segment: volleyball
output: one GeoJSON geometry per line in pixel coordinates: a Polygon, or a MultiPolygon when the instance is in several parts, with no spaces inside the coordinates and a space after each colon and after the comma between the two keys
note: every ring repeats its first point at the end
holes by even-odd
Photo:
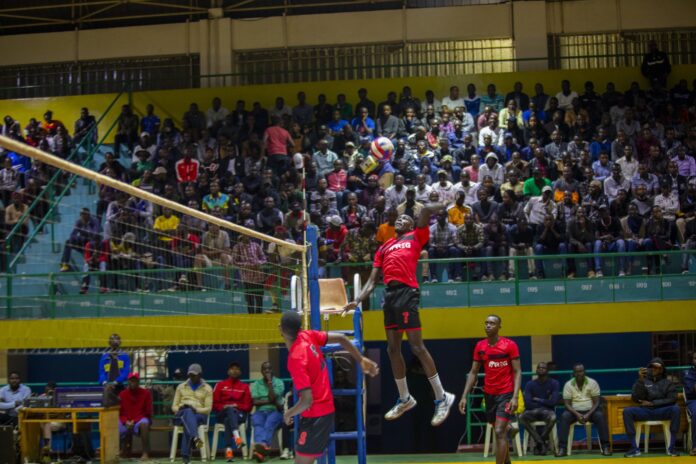
{"type": "Polygon", "coordinates": [[[384,137],[380,137],[372,141],[371,148],[371,153],[377,161],[385,160],[389,160],[394,152],[394,148],[393,144],[390,139],[384,137]]]}

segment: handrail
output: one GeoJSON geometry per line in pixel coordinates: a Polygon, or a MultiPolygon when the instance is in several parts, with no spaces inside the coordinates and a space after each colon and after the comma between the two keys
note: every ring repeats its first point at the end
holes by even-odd
{"type": "MultiPolygon", "coordinates": [[[[57,179],[62,175],[62,170],[57,170],[37,196],[5,238],[6,241],[5,246],[8,258],[6,261],[6,271],[9,272],[12,268],[9,257],[10,253],[11,239],[15,236],[25,220],[29,217],[31,213],[43,199],[46,192],[52,192],[57,179]]],[[[77,155],[85,142],[89,141],[94,133],[98,130],[98,126],[110,111],[126,90],[126,85],[123,88],[112,101],[104,112],[66,159],[70,161],[77,155]]],[[[27,245],[36,234],[40,227],[36,227],[29,238],[25,241],[25,245],[17,253],[12,261],[15,265],[18,256],[23,252],[27,245]]],[[[46,219],[51,215],[47,213],[41,221],[41,227],[45,223],[46,219]]],[[[96,149],[102,144],[105,139],[103,136],[102,141],[97,144],[96,149]]],[[[54,209],[52,205],[50,212],[54,209]]]]}
{"type": "MultiPolygon", "coordinates": [[[[62,199],[71,188],[72,183],[76,180],[78,176],[74,174],[72,174],[63,189],[57,197],[55,197],[53,203],[45,215],[41,219],[38,225],[33,229],[31,234],[27,238],[22,246],[12,260],[7,259],[7,268],[8,272],[14,267],[24,251],[30,246],[32,240],[51,215],[62,199]]],[[[82,164],[82,166],[88,165],[92,160],[94,155],[99,149],[119,121],[117,117],[102,138],[92,149],[82,164]]],[[[61,174],[63,170],[58,170],[56,174],[61,174]]]]}

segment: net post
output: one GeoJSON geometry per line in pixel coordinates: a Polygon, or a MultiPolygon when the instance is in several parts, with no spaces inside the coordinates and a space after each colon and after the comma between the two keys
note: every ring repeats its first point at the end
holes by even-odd
{"type": "Polygon", "coordinates": [[[313,225],[309,225],[306,229],[307,262],[308,286],[309,296],[308,300],[309,306],[309,325],[312,330],[321,330],[320,300],[319,285],[318,246],[317,248],[318,231],[317,227],[313,225]]]}

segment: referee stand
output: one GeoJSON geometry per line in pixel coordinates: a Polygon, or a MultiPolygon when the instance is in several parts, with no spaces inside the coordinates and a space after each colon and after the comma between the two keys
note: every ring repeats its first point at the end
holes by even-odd
{"type": "MultiPolygon", "coordinates": [[[[342,279],[319,279],[317,240],[317,228],[310,225],[307,229],[308,255],[308,279],[310,311],[310,329],[315,330],[322,330],[322,315],[327,324],[332,313],[337,315],[348,302],[345,285],[342,279]]],[[[364,407],[365,393],[365,381],[364,374],[360,366],[355,365],[355,388],[334,388],[333,367],[333,358],[330,354],[339,352],[343,350],[339,344],[327,344],[323,349],[326,359],[329,377],[334,397],[341,396],[351,396],[355,398],[356,410],[356,430],[338,432],[334,430],[331,434],[328,447],[323,456],[318,459],[318,464],[336,464],[336,440],[355,440],[357,445],[357,452],[358,464],[366,464],[366,440],[364,407]]],[[[335,331],[345,334],[360,352],[364,352],[362,309],[360,304],[352,313],[353,330],[343,331],[335,331]]],[[[361,288],[360,276],[355,274],[353,289],[355,296],[359,295],[361,288]]],[[[296,420],[295,426],[296,437],[298,425],[296,420]]]]}

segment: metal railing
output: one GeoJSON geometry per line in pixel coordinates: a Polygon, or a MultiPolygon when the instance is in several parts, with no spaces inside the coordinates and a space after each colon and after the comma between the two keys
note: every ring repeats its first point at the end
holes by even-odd
{"type": "MultiPolygon", "coordinates": [[[[456,306],[467,307],[496,306],[515,306],[600,302],[667,301],[696,299],[696,273],[681,274],[681,264],[686,253],[689,262],[696,258],[696,250],[680,251],[674,250],[657,252],[605,253],[601,255],[607,275],[602,278],[579,277],[572,279],[565,277],[566,261],[572,259],[581,262],[595,258],[595,254],[543,255],[508,257],[433,259],[420,261],[419,268],[424,264],[443,266],[461,263],[466,272],[462,281],[444,282],[435,284],[427,282],[421,287],[422,305],[429,308],[442,307],[453,307],[452,297],[457,297],[456,306]],[[664,270],[661,274],[618,277],[618,267],[611,262],[622,258],[631,260],[642,269],[642,260],[656,256],[671,261],[674,271],[664,270]],[[515,270],[514,280],[477,281],[471,278],[479,272],[474,268],[483,263],[499,263],[507,269],[511,262],[515,270]],[[544,262],[543,266],[550,271],[545,279],[530,279],[525,273],[530,260],[544,262]]],[[[41,274],[5,275],[6,288],[4,292],[5,318],[49,318],[135,316],[169,314],[232,314],[238,308],[244,308],[243,289],[235,275],[232,291],[208,286],[204,295],[195,287],[163,293],[166,285],[151,291],[138,290],[142,285],[122,286],[113,292],[77,294],[80,279],[86,275],[98,282],[100,277],[107,276],[131,282],[152,280],[175,283],[175,277],[181,273],[197,273],[197,268],[163,268],[82,272],[60,272],[41,274]],[[21,295],[12,295],[12,288],[22,284],[30,290],[36,288],[36,293],[23,291],[21,295]],[[48,284],[48,294],[44,285],[36,287],[35,283],[48,284]]],[[[326,266],[328,276],[338,277],[363,270],[368,273],[372,263],[340,263],[326,266]]],[[[275,285],[266,289],[264,293],[277,299],[287,306],[280,278],[275,285]]],[[[225,267],[205,268],[206,277],[224,274],[225,267]]],[[[381,290],[372,294],[371,308],[379,308],[381,290]]]]}

